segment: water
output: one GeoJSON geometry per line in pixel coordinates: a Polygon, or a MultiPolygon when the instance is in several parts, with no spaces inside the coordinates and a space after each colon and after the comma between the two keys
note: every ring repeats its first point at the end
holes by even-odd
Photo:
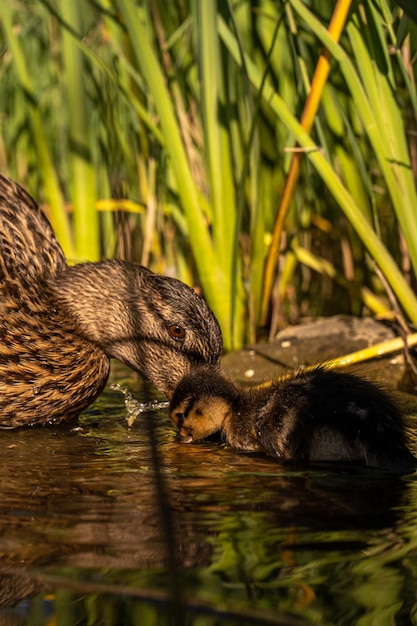
{"type": "MultiPolygon", "coordinates": [[[[216,442],[190,446],[175,444],[166,409],[139,414],[129,430],[123,397],[110,387],[79,421],[78,427],[5,431],[1,434],[0,500],[0,625],[82,624],[230,626],[252,624],[390,625],[417,624],[417,475],[393,479],[375,471],[320,468],[313,470],[288,470],[261,456],[238,454],[216,442]]],[[[164,400],[139,387],[138,379],[118,368],[112,379],[134,390],[140,401],[164,400]]]]}

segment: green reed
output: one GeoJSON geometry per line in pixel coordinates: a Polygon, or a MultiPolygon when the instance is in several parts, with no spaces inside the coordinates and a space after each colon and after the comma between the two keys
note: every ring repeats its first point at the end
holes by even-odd
{"type": "Polygon", "coordinates": [[[294,148],[303,152],[300,176],[286,220],[272,294],[267,293],[274,329],[305,315],[344,313],[389,315],[394,297],[407,320],[417,324],[417,300],[410,286],[417,268],[416,165],[411,156],[416,154],[415,25],[399,8],[384,0],[353,2],[340,43],[334,43],[327,30],[334,5],[330,0],[236,1],[97,0],[56,3],[49,0],[4,3],[1,25],[2,62],[0,66],[0,162],[2,169],[27,186],[45,205],[67,256],[76,261],[112,254],[129,257],[200,287],[221,324],[227,350],[259,338],[265,263],[279,201],[294,148]],[[331,69],[311,136],[304,132],[299,122],[320,51],[324,45],[332,56],[331,69]]]}

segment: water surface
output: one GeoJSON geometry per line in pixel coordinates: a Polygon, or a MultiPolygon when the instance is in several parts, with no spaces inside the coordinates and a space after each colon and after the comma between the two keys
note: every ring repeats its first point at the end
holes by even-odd
{"type": "MultiPolygon", "coordinates": [[[[165,410],[140,416],[129,430],[122,395],[108,387],[98,401],[71,427],[43,428],[1,432],[0,499],[0,624],[90,624],[199,625],[292,624],[385,625],[417,623],[417,476],[394,478],[376,471],[340,467],[291,470],[259,455],[239,454],[216,442],[190,446],[177,444],[165,410]]],[[[155,399],[155,394],[118,366],[111,379],[128,385],[141,400],[155,399]]]]}

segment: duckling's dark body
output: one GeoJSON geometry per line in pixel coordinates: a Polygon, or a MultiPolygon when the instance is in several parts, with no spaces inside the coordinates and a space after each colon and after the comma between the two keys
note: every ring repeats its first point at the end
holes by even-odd
{"type": "Polygon", "coordinates": [[[106,261],[69,267],[47,219],[32,198],[14,182],[0,175],[0,428],[11,428],[28,424],[42,424],[74,418],[93,401],[102,390],[108,378],[111,357],[117,358],[145,376],[162,391],[170,396],[182,376],[195,367],[204,364],[217,369],[222,349],[221,333],[217,321],[205,302],[192,290],[179,281],[154,274],[141,266],[120,261],[106,261]]]}
{"type": "Polygon", "coordinates": [[[356,462],[398,473],[410,472],[416,468],[417,461],[406,446],[401,413],[388,394],[375,385],[355,375],[322,367],[301,371],[292,377],[286,377],[267,386],[243,389],[228,380],[219,372],[211,372],[203,368],[188,375],[181,381],[171,400],[170,415],[179,432],[180,440],[186,442],[197,441],[219,431],[235,449],[250,451],[263,451],[281,461],[302,465],[311,462],[356,462]]]}

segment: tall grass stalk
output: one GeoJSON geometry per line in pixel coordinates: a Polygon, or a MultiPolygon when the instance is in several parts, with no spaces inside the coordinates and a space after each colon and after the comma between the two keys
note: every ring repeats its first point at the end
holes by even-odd
{"type": "Polygon", "coordinates": [[[68,256],[73,256],[73,241],[64,207],[64,203],[50,149],[44,131],[44,122],[38,106],[38,96],[34,87],[27,59],[13,21],[13,11],[11,3],[6,2],[2,8],[2,22],[4,35],[13,57],[18,86],[23,92],[26,108],[27,120],[30,126],[36,155],[41,173],[46,198],[50,207],[52,225],[59,238],[65,252],[68,256]]]}
{"type": "MultiPolygon", "coordinates": [[[[414,293],[404,278],[398,266],[360,208],[344,186],[329,162],[325,158],[316,144],[289,110],[282,98],[270,87],[264,89],[264,97],[273,111],[286,126],[305,150],[306,157],[310,160],[356,231],[372,257],[378,265],[413,323],[417,323],[417,299],[414,293]]],[[[219,31],[228,49],[238,63],[240,63],[238,47],[234,38],[224,21],[220,17],[219,22],[219,31]]],[[[318,24],[318,29],[323,36],[326,44],[329,48],[332,41],[331,51],[339,54],[347,64],[348,60],[341,48],[333,40],[322,26],[318,24]]],[[[262,76],[248,57],[246,63],[251,81],[255,88],[259,88],[262,76]]],[[[368,103],[363,101],[361,110],[367,118],[369,114],[368,103]]],[[[292,4],[304,12],[297,0],[291,0],[292,4]]],[[[362,89],[357,80],[354,80],[356,86],[362,89]]]]}
{"type": "MultiPolygon", "coordinates": [[[[82,259],[98,260],[100,256],[99,243],[99,225],[98,214],[95,209],[96,199],[96,179],[92,151],[92,134],[94,130],[91,107],[88,106],[85,81],[89,69],[85,66],[86,60],[80,49],[75,43],[76,39],[67,29],[62,28],[62,47],[65,76],[66,98],[68,105],[68,119],[69,153],[71,184],[71,193],[73,205],[74,225],[74,233],[76,248],[76,257],[82,259]]],[[[62,3],[62,16],[72,30],[77,33],[82,32],[82,0],[62,3]]]]}
{"type": "Polygon", "coordinates": [[[194,258],[208,299],[223,328],[225,335],[226,345],[231,345],[230,333],[228,333],[230,314],[230,298],[228,292],[228,284],[231,276],[224,271],[222,261],[223,252],[216,248],[216,240],[212,241],[205,218],[200,206],[198,193],[192,177],[178,124],[160,64],[149,40],[149,26],[145,11],[140,9],[130,0],[118,0],[117,4],[124,19],[130,38],[137,63],[152,95],[158,112],[167,150],[175,177],[177,190],[185,212],[191,237],[190,243],[194,252],[194,258]]]}
{"type": "MultiPolygon", "coordinates": [[[[266,324],[273,283],[273,274],[279,258],[279,248],[285,221],[299,176],[302,151],[297,151],[293,154],[288,174],[286,178],[280,203],[274,225],[271,242],[266,261],[262,300],[260,324],[266,324]]],[[[322,94],[330,69],[330,56],[326,48],[320,55],[301,118],[301,126],[309,134],[316,118],[322,94]]],[[[340,39],[351,4],[351,0],[338,0],[328,30],[330,36],[336,41],[340,39]]]]}

